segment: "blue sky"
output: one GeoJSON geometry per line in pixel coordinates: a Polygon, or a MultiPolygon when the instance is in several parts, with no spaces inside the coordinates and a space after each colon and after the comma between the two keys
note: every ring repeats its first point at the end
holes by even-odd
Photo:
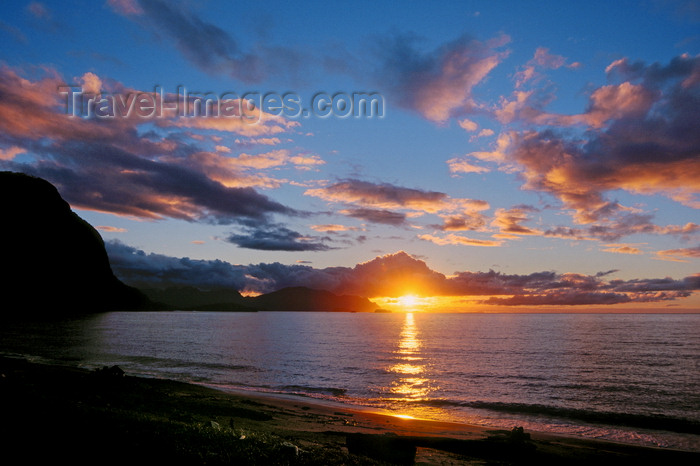
{"type": "MultiPolygon", "coordinates": [[[[470,306],[525,305],[604,305],[613,308],[697,309],[700,187],[700,3],[690,1],[582,2],[303,2],[217,2],[113,0],[102,2],[11,2],[0,17],[1,62],[0,117],[0,168],[41,176],[52,182],[80,215],[100,230],[119,274],[128,281],[168,267],[184,267],[182,257],[197,262],[200,274],[215,264],[278,264],[294,271],[356,270],[362,262],[424,273],[424,266],[451,279],[458,273],[497,273],[504,282],[546,271],[554,273],[554,282],[520,290],[436,285],[425,293],[463,296],[470,306]],[[70,118],[57,87],[67,84],[100,98],[161,90],[172,99],[178,88],[211,93],[296,93],[305,107],[316,93],[376,92],[384,98],[384,117],[266,117],[257,125],[241,125],[215,118],[70,118]]],[[[254,293],[297,282],[255,272],[243,281],[220,282],[254,293]]],[[[380,295],[399,293],[389,285],[380,295]]]]}

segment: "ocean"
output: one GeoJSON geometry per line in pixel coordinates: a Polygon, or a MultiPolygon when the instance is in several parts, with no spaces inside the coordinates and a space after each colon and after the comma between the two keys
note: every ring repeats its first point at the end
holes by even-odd
{"type": "Polygon", "coordinates": [[[202,384],[225,390],[249,390],[297,396],[376,409],[404,415],[503,428],[522,426],[530,430],[639,444],[700,451],[700,314],[482,314],[414,312],[402,313],[375,313],[259,312],[255,313],[157,312],[114,312],[80,318],[38,323],[3,323],[0,327],[0,355],[91,368],[118,365],[130,375],[167,378],[202,384]]]}

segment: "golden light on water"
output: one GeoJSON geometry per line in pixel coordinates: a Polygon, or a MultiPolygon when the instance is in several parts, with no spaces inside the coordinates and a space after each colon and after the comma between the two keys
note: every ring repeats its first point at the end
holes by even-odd
{"type": "Polygon", "coordinates": [[[395,353],[397,356],[397,362],[388,369],[390,371],[399,375],[400,377],[392,383],[389,391],[393,394],[399,396],[404,399],[422,399],[427,397],[431,390],[429,386],[429,379],[420,376],[426,369],[420,352],[422,344],[413,313],[407,312],[395,353]]]}
{"type": "Polygon", "coordinates": [[[397,373],[404,374],[419,374],[423,372],[423,368],[419,365],[407,364],[395,364],[390,370],[397,373]]]}

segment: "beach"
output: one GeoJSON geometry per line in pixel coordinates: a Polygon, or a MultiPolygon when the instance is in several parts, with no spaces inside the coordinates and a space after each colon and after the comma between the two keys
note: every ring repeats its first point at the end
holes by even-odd
{"type": "Polygon", "coordinates": [[[509,425],[498,430],[469,425],[408,418],[288,396],[281,397],[252,392],[227,392],[200,385],[161,379],[131,376],[115,366],[98,370],[88,370],[75,367],[32,363],[22,359],[2,358],[0,362],[0,389],[2,404],[2,435],[5,456],[22,458],[22,462],[69,460],[74,464],[120,464],[151,461],[196,464],[432,464],[636,464],[641,460],[671,464],[698,464],[700,453],[646,447],[521,431],[509,425]]]}

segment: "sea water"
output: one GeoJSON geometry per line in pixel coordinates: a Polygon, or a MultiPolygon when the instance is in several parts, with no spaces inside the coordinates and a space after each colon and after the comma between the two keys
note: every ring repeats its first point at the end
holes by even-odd
{"type": "Polygon", "coordinates": [[[209,385],[223,389],[250,390],[301,396],[379,409],[414,417],[454,421],[503,428],[522,426],[530,430],[700,451],[700,314],[482,314],[414,312],[400,313],[348,313],[280,312],[234,313],[173,312],[151,313],[115,312],[81,318],[37,323],[3,323],[0,327],[0,352],[4,355],[27,357],[34,360],[93,368],[117,364],[130,375],[170,378],[209,385]]]}

